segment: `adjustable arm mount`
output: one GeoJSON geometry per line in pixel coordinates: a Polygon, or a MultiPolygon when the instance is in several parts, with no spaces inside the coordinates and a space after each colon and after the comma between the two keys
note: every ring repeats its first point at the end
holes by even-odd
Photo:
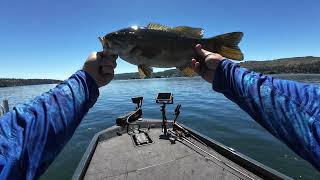
{"type": "Polygon", "coordinates": [[[166,109],[166,104],[173,104],[173,97],[171,93],[158,93],[158,95],[156,99],[156,103],[157,103],[161,104],[161,108],[160,110],[162,114],[162,128],[165,136],[166,134],[167,136],[167,126],[166,122],[167,124],[166,112],[165,107],[166,109]]]}

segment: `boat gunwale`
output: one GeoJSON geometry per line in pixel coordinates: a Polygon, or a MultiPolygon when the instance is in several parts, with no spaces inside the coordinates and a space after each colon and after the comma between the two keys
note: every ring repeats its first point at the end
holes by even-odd
{"type": "Polygon", "coordinates": [[[188,132],[200,140],[215,151],[224,157],[228,159],[234,163],[237,164],[243,168],[262,178],[273,179],[282,179],[291,180],[293,179],[284,174],[253,159],[227,146],[201,133],[182,124],[178,124],[189,131],[188,132]]]}

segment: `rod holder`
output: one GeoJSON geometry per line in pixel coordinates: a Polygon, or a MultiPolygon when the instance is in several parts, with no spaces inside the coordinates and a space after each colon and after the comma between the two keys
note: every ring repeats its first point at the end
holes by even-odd
{"type": "Polygon", "coordinates": [[[2,115],[8,112],[9,112],[9,104],[7,99],[5,99],[4,101],[3,99],[2,106],[0,103],[0,109],[1,107],[0,111],[1,109],[0,114],[1,115],[2,115]]]}
{"type": "Polygon", "coordinates": [[[9,112],[9,104],[7,99],[3,100],[3,105],[4,111],[5,113],[9,112]]]}

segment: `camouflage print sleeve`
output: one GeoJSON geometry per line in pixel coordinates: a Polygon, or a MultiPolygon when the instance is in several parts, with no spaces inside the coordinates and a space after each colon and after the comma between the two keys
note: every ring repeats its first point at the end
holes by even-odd
{"type": "Polygon", "coordinates": [[[79,71],[67,80],[60,84],[50,91],[39,96],[29,103],[17,106],[10,112],[1,117],[0,122],[0,179],[37,179],[48,167],[71,137],[84,116],[96,101],[99,95],[99,91],[95,82],[88,74],[83,71],[79,71]]]}
{"type": "Polygon", "coordinates": [[[320,112],[320,86],[315,84],[309,84],[286,80],[281,80],[265,75],[248,70],[237,65],[229,60],[224,60],[218,66],[213,83],[213,89],[218,92],[222,93],[229,99],[234,102],[245,111],[257,122],[272,134],[290,147],[295,152],[300,156],[311,163],[315,167],[320,170],[320,112]]]}

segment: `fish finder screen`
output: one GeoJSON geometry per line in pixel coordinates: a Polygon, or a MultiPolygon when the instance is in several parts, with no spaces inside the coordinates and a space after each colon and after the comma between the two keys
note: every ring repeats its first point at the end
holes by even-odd
{"type": "Polygon", "coordinates": [[[172,100],[173,102],[173,98],[171,93],[158,93],[158,95],[156,99],[156,102],[159,103],[173,103],[172,100]]]}
{"type": "Polygon", "coordinates": [[[160,99],[163,100],[170,100],[171,98],[171,93],[159,93],[157,99],[160,100],[160,99]]]}

